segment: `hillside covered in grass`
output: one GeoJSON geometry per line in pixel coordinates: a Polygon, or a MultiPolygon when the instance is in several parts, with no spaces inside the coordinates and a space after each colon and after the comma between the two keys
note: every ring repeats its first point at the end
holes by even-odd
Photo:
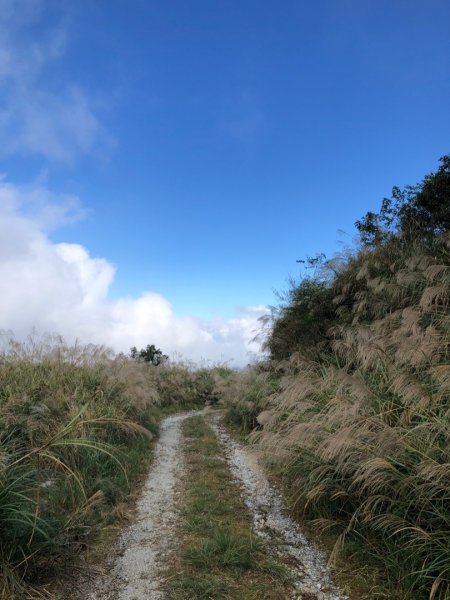
{"type": "Polygon", "coordinates": [[[222,393],[228,404],[228,420],[250,432],[285,481],[295,512],[334,542],[333,557],[338,561],[352,555],[358,568],[354,573],[356,593],[360,578],[360,597],[411,600],[450,598],[450,176],[450,156],[444,156],[436,173],[426,176],[420,184],[401,190],[394,187],[392,197],[383,201],[379,213],[369,213],[356,223],[361,239],[357,248],[334,260],[309,259],[314,274],[290,285],[273,313],[266,345],[271,360],[233,376],[222,393]]]}
{"type": "Polygon", "coordinates": [[[196,405],[201,406],[210,396],[220,369],[193,369],[188,365],[166,363],[157,365],[121,356],[115,358],[103,348],[95,346],[69,347],[59,338],[48,338],[21,344],[5,334],[0,359],[0,598],[13,599],[49,597],[46,587],[69,568],[76,570],[77,556],[119,524],[127,509],[125,503],[136,478],[146,470],[151,459],[152,441],[162,415],[196,405]]]}

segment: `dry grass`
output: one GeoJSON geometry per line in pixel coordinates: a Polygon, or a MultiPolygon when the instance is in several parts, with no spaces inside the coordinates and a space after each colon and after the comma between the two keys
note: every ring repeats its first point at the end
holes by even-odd
{"type": "Polygon", "coordinates": [[[26,343],[19,343],[7,332],[1,337],[0,372],[0,598],[38,598],[46,593],[47,585],[99,536],[124,514],[124,502],[128,496],[131,482],[148,463],[150,438],[157,432],[159,418],[163,411],[179,409],[183,404],[203,401],[214,385],[214,381],[184,365],[168,365],[157,367],[114,356],[105,348],[94,346],[69,346],[59,337],[30,338],[26,343]]]}
{"type": "MultiPolygon", "coordinates": [[[[408,255],[392,252],[387,248],[364,252],[353,258],[348,271],[335,281],[337,316],[332,332],[332,351],[317,361],[306,360],[301,349],[286,362],[268,366],[264,379],[274,377],[274,368],[284,374],[279,379],[280,391],[258,399],[257,408],[264,409],[263,429],[257,428],[254,437],[286,476],[298,513],[336,535],[335,557],[346,544],[357,544],[367,559],[382,568],[387,597],[400,600],[443,599],[450,596],[450,387],[450,315],[449,311],[450,283],[449,254],[443,245],[435,255],[408,255]]],[[[254,373],[252,378],[248,373],[235,386],[231,414],[240,413],[263,375],[254,373]]],[[[375,587],[369,598],[383,597],[380,586],[375,587]]]]}

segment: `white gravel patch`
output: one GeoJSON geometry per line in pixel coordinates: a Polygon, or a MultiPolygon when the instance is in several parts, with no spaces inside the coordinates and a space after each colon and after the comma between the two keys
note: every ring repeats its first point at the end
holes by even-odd
{"type": "Polygon", "coordinates": [[[94,583],[94,590],[84,596],[89,600],[159,600],[163,598],[161,574],[165,561],[174,542],[177,513],[175,506],[176,496],[180,494],[181,473],[183,468],[180,425],[182,421],[203,411],[191,411],[182,415],[172,416],[162,421],[160,428],[160,436],[155,451],[154,461],[144,486],[142,494],[137,503],[135,520],[121,535],[118,541],[116,555],[109,565],[109,573],[94,583]]]}
{"type": "Polygon", "coordinates": [[[334,583],[324,555],[304,534],[297,523],[289,517],[282,497],[270,483],[261,468],[247,450],[230,438],[227,432],[219,425],[217,417],[212,420],[211,424],[223,448],[233,474],[244,493],[245,501],[253,516],[253,527],[255,534],[262,538],[271,552],[288,564],[293,576],[295,591],[292,597],[299,600],[303,598],[322,600],[343,600],[349,597],[340,592],[334,583]]]}

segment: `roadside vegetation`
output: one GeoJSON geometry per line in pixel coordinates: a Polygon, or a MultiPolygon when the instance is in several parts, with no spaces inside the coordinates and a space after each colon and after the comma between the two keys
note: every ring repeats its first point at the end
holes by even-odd
{"type": "MultiPolygon", "coordinates": [[[[263,449],[270,465],[283,482],[294,512],[329,544],[334,565],[351,565],[345,586],[356,600],[448,600],[450,590],[450,156],[444,156],[438,170],[416,186],[393,190],[392,198],[383,200],[379,213],[370,212],[356,223],[360,234],[357,248],[329,261],[321,255],[305,260],[311,274],[298,282],[292,281],[265,325],[267,360],[240,372],[172,363],[152,344],[127,356],[114,356],[99,346],[69,346],[55,336],[22,344],[4,332],[0,354],[0,600],[49,597],[50,586],[61,573],[76,569],[76,558],[122,520],[130,491],[151,460],[152,442],[163,414],[219,401],[227,405],[226,419],[263,449]]],[[[186,422],[188,472],[180,552],[173,559],[170,598],[284,598],[284,571],[269,559],[251,532],[250,518],[221,455],[213,434],[202,418],[186,422]]]]}
{"type": "Polygon", "coordinates": [[[125,503],[133,482],[147,467],[151,458],[152,439],[158,431],[158,422],[164,414],[203,403],[211,396],[219,370],[194,370],[188,366],[165,363],[157,366],[146,361],[137,361],[123,356],[115,357],[101,346],[68,347],[61,338],[50,337],[21,344],[5,332],[0,360],[0,599],[14,599],[47,597],[47,586],[69,566],[76,569],[76,557],[104,534],[105,530],[117,524],[125,512],[125,503]]]}
{"type": "Polygon", "coordinates": [[[181,519],[182,538],[179,546],[167,567],[168,597],[174,600],[188,600],[192,599],[279,600],[290,597],[286,587],[287,578],[285,568],[267,555],[263,544],[252,532],[250,513],[244,503],[239,487],[233,479],[215,434],[202,416],[195,416],[183,422],[183,431],[186,438],[186,468],[181,519]]]}
{"type": "Polygon", "coordinates": [[[295,512],[327,540],[334,539],[332,558],[338,561],[353,555],[355,567],[368,576],[356,578],[353,588],[356,597],[399,600],[449,599],[450,593],[450,156],[443,157],[437,172],[425,177],[417,186],[394,190],[391,198],[384,200],[379,213],[369,213],[357,223],[361,238],[357,248],[327,262],[322,255],[306,261],[313,274],[289,285],[266,325],[269,329],[266,346],[270,359],[254,367],[233,375],[221,394],[228,407],[228,420],[247,432],[253,431],[251,438],[262,447],[275,470],[282,475],[295,512]]]}

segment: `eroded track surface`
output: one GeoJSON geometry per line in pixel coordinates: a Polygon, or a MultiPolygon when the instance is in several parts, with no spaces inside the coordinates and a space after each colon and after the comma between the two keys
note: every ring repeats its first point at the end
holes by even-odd
{"type": "Polygon", "coordinates": [[[269,552],[288,565],[292,575],[294,589],[293,598],[313,600],[344,600],[349,598],[338,590],[334,583],[324,555],[304,534],[298,524],[289,517],[282,496],[270,483],[250,451],[234,441],[220,424],[218,418],[213,418],[212,426],[222,445],[231,469],[243,492],[246,504],[253,516],[253,527],[255,534],[264,540],[269,552]]]}
{"type": "Polygon", "coordinates": [[[177,544],[177,514],[182,507],[183,441],[180,425],[182,421],[194,415],[202,414],[207,418],[219,440],[234,478],[239,484],[246,505],[251,513],[254,533],[266,544],[268,553],[287,566],[291,574],[292,584],[292,598],[298,600],[347,600],[347,596],[340,592],[333,582],[324,556],[303,533],[298,525],[288,515],[280,494],[270,483],[249,449],[243,447],[231,438],[220,423],[220,417],[213,413],[205,411],[192,411],[186,414],[169,417],[162,422],[153,462],[136,508],[136,519],[121,533],[111,558],[104,569],[104,575],[91,582],[82,597],[91,600],[169,600],[164,591],[164,578],[167,574],[166,566],[170,558],[170,554],[177,544]]]}
{"type": "Polygon", "coordinates": [[[94,583],[94,588],[88,595],[89,600],[159,600],[163,598],[161,575],[167,555],[174,542],[177,518],[175,496],[180,493],[179,486],[183,466],[182,459],[182,440],[180,428],[181,421],[197,413],[191,412],[186,414],[166,418],[161,424],[159,440],[156,447],[154,461],[137,505],[136,518],[132,525],[125,529],[118,540],[117,549],[105,576],[94,583]]]}

